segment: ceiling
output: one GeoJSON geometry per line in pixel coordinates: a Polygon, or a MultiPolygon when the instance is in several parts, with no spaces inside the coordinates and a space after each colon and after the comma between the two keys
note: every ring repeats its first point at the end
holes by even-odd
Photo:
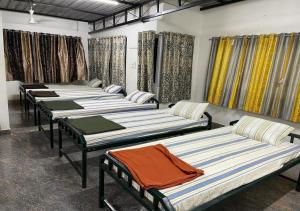
{"type": "MultiPolygon", "coordinates": [[[[0,0],[0,9],[5,10],[12,11],[25,12],[27,13],[31,6],[32,2],[36,4],[34,7],[35,14],[64,18],[75,20],[90,22],[111,16],[111,15],[142,4],[146,2],[151,2],[151,0],[113,0],[119,3],[114,5],[101,2],[101,0],[0,0]]],[[[208,8],[218,4],[223,4],[227,2],[238,1],[238,0],[202,0],[199,5],[208,8]]],[[[174,2],[178,2],[178,0],[160,0],[160,2],[174,2]]],[[[199,0],[182,0],[182,2],[194,2],[199,0]]]]}
{"type": "MultiPolygon", "coordinates": [[[[34,0],[32,1],[37,4],[34,6],[35,14],[45,15],[49,16],[66,18],[70,19],[90,22],[104,17],[133,6],[138,4],[143,3],[144,0],[115,0],[120,4],[116,5],[107,4],[97,0],[34,0]]],[[[0,9],[5,10],[24,12],[28,12],[30,8],[31,4],[31,0],[0,0],[0,9]]]]}

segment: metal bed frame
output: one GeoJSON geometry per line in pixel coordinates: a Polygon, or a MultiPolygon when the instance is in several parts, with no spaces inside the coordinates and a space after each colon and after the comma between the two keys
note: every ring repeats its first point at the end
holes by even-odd
{"type": "MultiPolygon", "coordinates": [[[[58,123],[58,120],[53,120],[53,116],[51,111],[49,108],[42,104],[38,102],[37,102],[33,105],[35,105],[37,116],[37,122],[38,130],[41,131],[46,132],[41,123],[41,115],[45,116],[48,121],[50,128],[50,137],[49,135],[50,142],[50,146],[52,150],[54,147],[54,128],[53,130],[54,123],[58,123]]],[[[159,102],[154,98],[153,98],[148,101],[155,103],[156,103],[157,109],[159,108],[159,102]]],[[[126,92],[124,91],[121,93],[126,95],[126,92]]]]}
{"type": "MultiPolygon", "coordinates": [[[[99,180],[99,207],[102,208],[106,206],[111,210],[116,210],[105,197],[104,178],[105,172],[110,176],[125,190],[131,195],[143,206],[148,210],[154,211],[155,210],[160,210],[159,205],[161,205],[164,210],[169,211],[175,211],[175,209],[170,202],[167,197],[160,192],[156,189],[151,189],[146,191],[154,198],[152,203],[145,195],[146,190],[140,187],[140,189],[138,192],[132,185],[133,177],[126,167],[120,162],[112,157],[106,154],[105,154],[100,157],[99,180]],[[122,174],[126,174],[127,180],[123,179],[122,174]]],[[[243,185],[224,194],[212,200],[201,205],[193,210],[204,210],[215,205],[220,202],[229,197],[236,194],[248,189],[256,184],[261,182],[273,176],[278,175],[287,170],[300,163],[300,156],[288,162],[280,169],[256,180],[250,183],[243,185]]],[[[290,138],[290,143],[294,143],[294,138],[300,139],[300,135],[291,133],[289,134],[290,138]]],[[[299,173],[298,179],[296,182],[296,186],[295,190],[300,193],[300,171],[299,173]]],[[[230,122],[230,126],[234,124],[238,121],[230,122]]]]}
{"type": "Polygon", "coordinates": [[[82,188],[86,188],[87,178],[87,153],[89,152],[107,149],[126,145],[139,143],[141,142],[150,141],[155,139],[173,136],[198,131],[211,129],[212,121],[212,117],[208,112],[203,113],[208,117],[208,126],[197,126],[192,128],[188,128],[180,130],[168,132],[152,135],[141,137],[132,138],[124,141],[124,140],[117,142],[107,143],[103,143],[96,146],[92,146],[88,147],[82,133],[75,128],[63,119],[58,119],[59,141],[59,157],[65,156],[66,158],[75,169],[82,179],[82,188]],[[62,148],[62,133],[64,132],[71,137],[74,143],[80,150],[82,155],[81,162],[81,169],[76,165],[68,155],[62,148]]]}

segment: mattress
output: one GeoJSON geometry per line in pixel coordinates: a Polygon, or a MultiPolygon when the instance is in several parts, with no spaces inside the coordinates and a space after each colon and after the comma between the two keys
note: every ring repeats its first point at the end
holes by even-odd
{"type": "MultiPolygon", "coordinates": [[[[86,142],[87,146],[98,146],[102,144],[118,142],[127,141],[131,139],[143,137],[175,131],[189,128],[203,126],[203,127],[208,125],[208,118],[203,118],[198,121],[188,119],[170,114],[168,113],[169,109],[155,109],[157,110],[134,111],[124,112],[120,112],[109,114],[103,114],[102,116],[119,124],[127,128],[125,129],[113,131],[90,135],[84,135],[86,142]]],[[[78,116],[76,117],[68,117],[72,119],[82,117],[84,116],[78,116]]]]}
{"type": "MultiPolygon", "coordinates": [[[[44,84],[44,85],[49,88],[47,89],[56,90],[92,90],[90,91],[100,90],[101,92],[102,88],[99,87],[95,88],[84,85],[70,85],[54,84],[44,84]]],[[[32,89],[26,89],[26,93],[27,92],[30,90],[34,90],[32,89]]],[[[36,90],[38,89],[33,89],[36,90]]],[[[46,89],[41,89],[44,90],[46,89]]]]}
{"type": "MultiPolygon", "coordinates": [[[[36,97],[34,98],[36,102],[43,101],[48,101],[67,100],[82,99],[93,98],[98,97],[96,98],[107,99],[114,99],[123,98],[123,95],[121,94],[113,94],[104,92],[100,90],[70,90],[72,89],[67,90],[63,90],[47,89],[47,91],[54,91],[60,96],[56,97],[36,97]]],[[[44,90],[37,90],[37,89],[33,91],[46,91],[44,90]]]]}
{"type": "MultiPolygon", "coordinates": [[[[245,184],[249,183],[273,172],[281,168],[284,164],[300,155],[300,145],[293,144],[286,142],[278,146],[274,146],[231,133],[231,127],[225,127],[208,131],[195,133],[178,137],[166,139],[149,143],[126,148],[133,148],[161,143],[165,146],[174,154],[186,162],[195,167],[204,170],[205,174],[192,181],[170,188],[159,191],[166,196],[177,211],[184,211],[193,209],[216,198],[221,195],[245,184]]],[[[149,200],[153,200],[148,191],[146,195],[149,200]]],[[[139,191],[139,185],[134,182],[134,187],[139,191]]],[[[126,176],[123,173],[123,176],[126,180],[126,176]]]]}
{"type": "Polygon", "coordinates": [[[74,103],[75,102],[84,108],[84,109],[69,110],[55,111],[51,111],[53,120],[54,119],[59,118],[69,117],[75,115],[92,115],[108,113],[114,112],[129,111],[133,110],[150,109],[155,109],[157,104],[151,103],[140,104],[124,99],[107,99],[103,100],[103,98],[94,98],[92,99],[82,99],[74,100],[74,103]]]}

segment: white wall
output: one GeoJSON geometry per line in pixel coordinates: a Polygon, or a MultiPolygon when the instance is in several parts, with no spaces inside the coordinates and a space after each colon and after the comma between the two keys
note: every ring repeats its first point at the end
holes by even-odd
{"type": "MultiPolygon", "coordinates": [[[[85,22],[75,21],[64,19],[42,16],[35,15],[36,19],[39,23],[37,24],[28,24],[29,14],[12,12],[2,11],[2,16],[3,16],[2,20],[4,29],[10,29],[27,31],[47,33],[64,35],[71,36],[78,36],[82,38],[83,48],[84,46],[87,62],[88,50],[88,23],[85,22]]],[[[8,98],[9,100],[18,99],[18,88],[19,82],[7,82],[8,98]]]]}
{"type": "MultiPolygon", "coordinates": [[[[6,87],[6,74],[5,67],[4,54],[3,37],[3,33],[0,33],[0,109],[0,131],[3,130],[8,130],[10,129],[9,120],[8,105],[6,87]]],[[[0,31],[2,31],[2,12],[0,12],[0,31]]]]}

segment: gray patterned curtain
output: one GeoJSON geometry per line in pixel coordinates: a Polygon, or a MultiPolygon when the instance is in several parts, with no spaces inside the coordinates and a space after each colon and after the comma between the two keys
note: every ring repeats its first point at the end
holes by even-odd
{"type": "Polygon", "coordinates": [[[96,39],[96,38],[89,39],[89,78],[92,79],[97,77],[98,79],[102,80],[103,87],[107,86],[112,83],[124,86],[126,85],[126,47],[127,41],[126,37],[122,36],[116,37],[108,37],[96,39]]]}
{"type": "Polygon", "coordinates": [[[140,91],[154,92],[153,87],[154,79],[153,81],[154,73],[154,58],[155,38],[156,36],[154,31],[146,31],[144,32],[139,32],[138,35],[138,68],[137,75],[138,73],[137,86],[140,91]]]}
{"type": "Polygon", "coordinates": [[[99,59],[100,59],[97,55],[97,50],[96,52],[97,46],[97,40],[94,38],[88,40],[88,47],[89,65],[89,80],[92,80],[94,78],[100,78],[100,74],[99,67],[96,65],[99,64],[99,59]]]}
{"type": "Polygon", "coordinates": [[[127,40],[126,37],[122,36],[117,36],[119,37],[112,37],[112,41],[111,66],[111,83],[113,84],[117,84],[124,87],[126,86],[126,44],[127,40]]]}
{"type": "Polygon", "coordinates": [[[112,47],[111,38],[112,37],[106,37],[108,38],[100,38],[97,47],[96,45],[97,51],[96,49],[97,53],[95,54],[99,56],[99,66],[100,76],[102,76],[98,79],[102,80],[102,83],[103,87],[104,87],[109,85],[111,80],[110,73],[111,52],[112,47]]]}
{"type": "Polygon", "coordinates": [[[193,57],[194,37],[190,35],[168,32],[162,32],[163,46],[161,70],[160,76],[161,74],[159,93],[159,99],[161,103],[166,103],[175,102],[186,99],[190,99],[191,95],[191,87],[192,69],[193,57]]]}

